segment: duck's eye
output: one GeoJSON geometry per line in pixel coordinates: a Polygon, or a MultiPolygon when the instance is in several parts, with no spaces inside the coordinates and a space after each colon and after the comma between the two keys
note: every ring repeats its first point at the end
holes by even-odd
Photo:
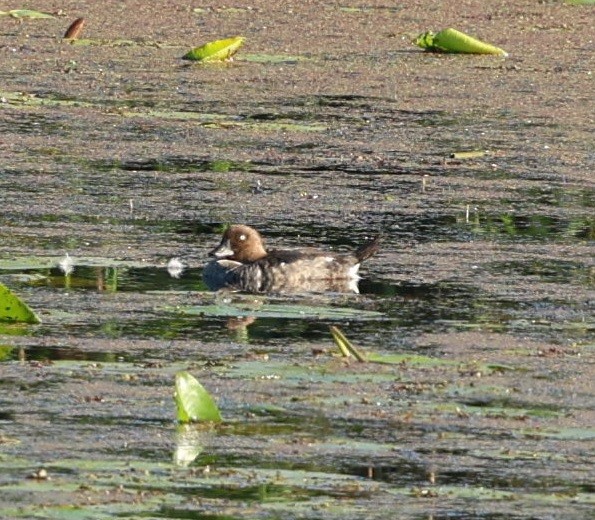
{"type": "Polygon", "coordinates": [[[247,237],[246,236],[245,234],[241,234],[239,237],[240,242],[241,241],[245,241],[247,237]]]}

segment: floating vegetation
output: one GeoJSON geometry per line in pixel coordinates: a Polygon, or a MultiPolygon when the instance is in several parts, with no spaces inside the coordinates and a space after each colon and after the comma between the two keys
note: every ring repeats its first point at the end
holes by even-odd
{"type": "Polygon", "coordinates": [[[295,55],[273,54],[242,54],[240,60],[245,61],[257,63],[279,64],[283,64],[285,65],[299,62],[308,60],[309,58],[302,56],[295,55]]]}
{"type": "Polygon", "coordinates": [[[335,326],[331,326],[330,329],[333,339],[341,351],[344,357],[349,357],[353,356],[360,362],[366,362],[367,360],[365,355],[364,355],[355,347],[352,344],[346,337],[339,328],[335,326]]]}
{"type": "Polygon", "coordinates": [[[487,152],[479,150],[473,151],[463,151],[453,152],[450,154],[450,158],[462,160],[480,158],[485,156],[487,152]]]}
{"type": "MultiPolygon", "coordinates": [[[[123,10],[96,34],[86,34],[93,17],[73,42],[60,38],[77,15],[42,21],[1,18],[6,72],[0,103],[5,154],[0,183],[2,195],[0,280],[39,312],[42,325],[0,322],[0,463],[2,467],[0,518],[374,518],[478,518],[482,520],[527,517],[589,518],[593,511],[592,396],[593,338],[591,238],[595,237],[594,199],[590,172],[591,136],[582,107],[587,96],[588,68],[577,58],[589,40],[584,8],[545,2],[533,7],[520,6],[516,28],[542,35],[540,49],[506,65],[498,56],[431,56],[402,41],[402,28],[381,36],[393,49],[371,47],[368,31],[392,9],[367,3],[340,14],[336,6],[303,5],[274,19],[316,27],[320,17],[337,16],[348,31],[329,49],[287,23],[274,28],[253,56],[242,46],[235,67],[179,60],[195,43],[155,43],[162,25],[150,22],[134,35],[117,31],[126,17],[143,22],[150,10],[123,10]],[[358,294],[250,296],[208,292],[200,277],[209,245],[220,224],[240,220],[266,227],[275,245],[297,242],[346,250],[365,234],[381,230],[387,235],[385,251],[365,269],[358,294]],[[173,397],[175,375],[193,375],[211,395],[225,421],[178,422],[173,397]],[[350,357],[342,359],[328,329],[337,326],[350,357]],[[432,95],[419,98],[421,79],[435,73],[432,95]],[[542,10],[565,15],[564,24],[537,16],[542,10]],[[492,154],[477,158],[449,154],[492,149],[492,154]],[[508,101],[494,108],[491,86],[508,101]],[[541,66],[544,55],[559,57],[554,68],[541,66]],[[348,347],[356,348],[368,362],[357,362],[348,347]],[[420,60],[427,69],[405,75],[420,60]],[[564,110],[552,110],[563,95],[564,110]]],[[[259,6],[231,15],[214,6],[194,15],[192,5],[169,18],[208,31],[270,25],[259,6]]],[[[497,16],[481,32],[508,46],[507,17],[497,16]]],[[[201,415],[188,404],[181,404],[187,419],[201,415]]]]}
{"type": "Polygon", "coordinates": [[[245,37],[234,37],[231,38],[210,42],[199,47],[193,49],[184,55],[182,59],[204,62],[230,61],[245,41],[245,37]]]}
{"type": "Polygon", "coordinates": [[[208,305],[174,308],[166,308],[168,310],[190,315],[229,317],[247,317],[301,319],[322,319],[349,320],[375,320],[384,318],[384,314],[376,311],[371,311],[342,307],[318,306],[291,304],[281,304],[254,302],[252,303],[236,303],[232,304],[222,303],[208,305]]]}
{"type": "Polygon", "coordinates": [[[221,422],[222,418],[218,408],[211,396],[207,391],[192,375],[185,371],[177,373],[175,377],[175,399],[177,411],[177,418],[179,422],[184,423],[202,421],[221,422]]]}
{"type": "Polygon", "coordinates": [[[15,9],[17,10],[4,11],[0,11],[0,16],[7,16],[20,19],[26,18],[35,19],[45,19],[54,18],[54,15],[38,11],[25,9],[15,9]]]}
{"type": "Polygon", "coordinates": [[[72,38],[68,39],[65,37],[71,45],[90,46],[124,47],[154,47],[159,48],[170,47],[172,46],[155,41],[149,40],[141,40],[113,39],[115,40],[107,39],[84,39],[72,38]]]}
{"type": "Polygon", "coordinates": [[[24,323],[37,324],[41,322],[39,318],[31,308],[4,285],[0,282],[0,322],[20,322],[24,323]]]}
{"type": "Polygon", "coordinates": [[[504,56],[508,56],[508,53],[502,49],[481,41],[477,39],[452,28],[448,28],[436,33],[430,31],[420,34],[414,41],[415,44],[428,51],[434,52],[457,53],[482,54],[491,54],[504,56]]]}
{"type": "Polygon", "coordinates": [[[69,27],[64,35],[63,39],[78,39],[84,27],[85,22],[84,18],[77,18],[69,27]]]}

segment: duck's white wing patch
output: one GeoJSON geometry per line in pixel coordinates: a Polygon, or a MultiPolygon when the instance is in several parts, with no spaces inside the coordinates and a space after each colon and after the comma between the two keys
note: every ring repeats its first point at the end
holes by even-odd
{"type": "Polygon", "coordinates": [[[352,278],[356,281],[360,279],[358,273],[360,265],[359,263],[350,267],[348,271],[348,278],[352,278]]]}

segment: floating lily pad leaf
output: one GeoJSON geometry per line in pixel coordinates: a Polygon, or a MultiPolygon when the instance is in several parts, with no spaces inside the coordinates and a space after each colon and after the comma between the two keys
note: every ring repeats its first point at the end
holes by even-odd
{"type": "Polygon", "coordinates": [[[456,362],[451,360],[446,360],[420,355],[398,354],[387,354],[387,355],[375,353],[369,353],[367,356],[367,361],[372,363],[391,364],[407,364],[419,366],[428,366],[451,365],[456,364],[456,362]]]}
{"type": "Polygon", "coordinates": [[[48,13],[41,12],[32,10],[22,9],[15,10],[5,11],[0,11],[0,16],[9,16],[15,18],[24,18],[41,19],[54,18],[54,16],[48,13]]]}
{"type": "Polygon", "coordinates": [[[40,323],[41,321],[35,313],[28,306],[28,305],[10,291],[7,287],[0,283],[0,322],[20,322],[34,324],[40,323]]]}
{"type": "Polygon", "coordinates": [[[64,39],[75,39],[79,38],[85,24],[85,18],[77,18],[69,27],[64,35],[64,39]]]}
{"type": "Polygon", "coordinates": [[[463,151],[453,152],[450,154],[450,158],[458,159],[460,160],[480,158],[486,155],[485,151],[476,150],[472,151],[463,151]]]}
{"type": "Polygon", "coordinates": [[[303,56],[289,55],[256,54],[255,54],[243,54],[241,59],[246,61],[258,63],[286,64],[296,63],[300,61],[305,61],[309,59],[309,58],[303,56]]]}
{"type": "Polygon", "coordinates": [[[79,46],[96,46],[119,47],[150,47],[161,48],[170,47],[170,45],[164,44],[156,41],[146,40],[135,40],[117,39],[113,40],[105,39],[79,39],[77,38],[73,39],[71,38],[67,40],[69,44],[79,46]]]}
{"type": "Polygon", "coordinates": [[[380,319],[384,317],[382,313],[351,308],[282,304],[264,304],[256,306],[248,304],[229,305],[223,304],[213,304],[211,305],[197,306],[178,308],[167,308],[167,310],[174,310],[185,314],[194,315],[225,317],[249,317],[272,318],[301,319],[334,319],[357,320],[369,320],[380,319]]]}
{"type": "Polygon", "coordinates": [[[175,400],[177,408],[177,419],[182,423],[201,421],[221,422],[222,418],[218,408],[210,395],[198,381],[188,372],[183,371],[177,373],[175,379],[175,400]]]}
{"type": "Polygon", "coordinates": [[[330,330],[332,335],[335,342],[341,351],[344,357],[348,357],[352,356],[356,358],[359,362],[367,362],[367,357],[363,354],[355,347],[351,343],[342,332],[338,327],[332,326],[331,325],[330,330]]]}
{"type": "Polygon", "coordinates": [[[244,37],[235,37],[231,38],[210,42],[200,47],[193,49],[183,56],[183,59],[206,62],[225,61],[231,59],[243,44],[245,39],[244,37]]]}
{"type": "Polygon", "coordinates": [[[426,50],[434,52],[462,53],[479,54],[491,54],[505,56],[509,55],[502,49],[481,41],[452,28],[447,28],[435,34],[430,31],[423,33],[414,40],[415,44],[426,50]]]}
{"type": "Polygon", "coordinates": [[[11,358],[12,352],[15,348],[14,346],[8,345],[0,345],[0,362],[7,360],[11,358]]]}
{"type": "Polygon", "coordinates": [[[453,361],[447,360],[442,360],[425,356],[418,355],[396,354],[391,354],[385,355],[371,352],[365,354],[355,347],[346,337],[338,327],[331,326],[330,330],[334,340],[341,351],[344,357],[354,356],[359,362],[367,362],[383,364],[395,364],[399,365],[404,363],[418,365],[426,365],[431,366],[447,364],[453,364],[453,361]]]}

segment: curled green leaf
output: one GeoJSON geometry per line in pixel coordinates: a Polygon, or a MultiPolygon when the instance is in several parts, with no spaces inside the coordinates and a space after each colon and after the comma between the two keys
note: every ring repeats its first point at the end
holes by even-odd
{"type": "Polygon", "coordinates": [[[179,422],[184,423],[202,421],[221,422],[222,420],[219,410],[213,399],[207,391],[192,375],[185,371],[177,373],[175,377],[175,400],[177,408],[177,418],[179,422]]]}
{"type": "Polygon", "coordinates": [[[414,41],[415,44],[426,50],[434,52],[460,53],[481,54],[491,54],[505,56],[509,55],[502,49],[481,41],[455,29],[447,28],[435,34],[430,31],[420,34],[414,41]]]}
{"type": "Polygon", "coordinates": [[[13,293],[7,287],[0,283],[0,322],[18,322],[34,324],[40,323],[41,321],[34,311],[29,308],[29,306],[13,293]]]}
{"type": "Polygon", "coordinates": [[[206,62],[225,61],[230,60],[243,44],[245,39],[244,37],[235,37],[231,38],[210,42],[199,47],[193,49],[183,56],[183,59],[206,62]]]}
{"type": "Polygon", "coordinates": [[[352,356],[356,358],[360,362],[367,362],[367,357],[356,348],[347,338],[339,328],[335,326],[331,326],[330,329],[333,339],[344,357],[348,357],[352,356]]]}

